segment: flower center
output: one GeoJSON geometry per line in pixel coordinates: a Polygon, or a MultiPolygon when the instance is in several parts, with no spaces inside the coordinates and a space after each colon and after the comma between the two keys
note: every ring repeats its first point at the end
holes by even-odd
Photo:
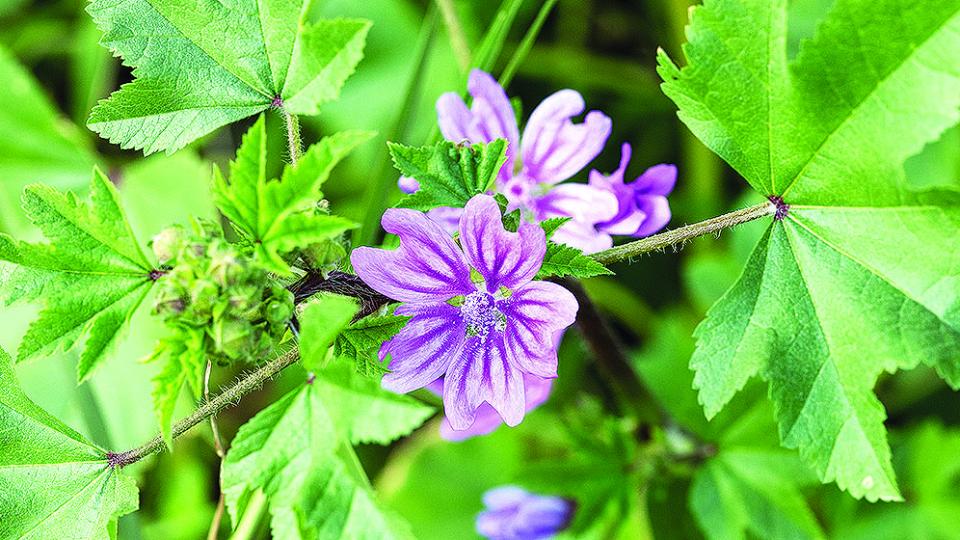
{"type": "Polygon", "coordinates": [[[460,308],[460,314],[467,327],[467,336],[479,336],[483,342],[492,328],[501,333],[505,328],[507,320],[497,307],[494,296],[484,291],[475,291],[465,297],[460,308]]]}

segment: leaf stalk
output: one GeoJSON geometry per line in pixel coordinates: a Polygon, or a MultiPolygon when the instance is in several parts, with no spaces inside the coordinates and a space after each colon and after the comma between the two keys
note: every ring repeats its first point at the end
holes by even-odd
{"type": "Polygon", "coordinates": [[[778,207],[772,202],[766,202],[725,214],[703,221],[637,240],[593,254],[592,258],[605,265],[631,259],[650,252],[661,251],[669,247],[681,245],[692,239],[710,234],[717,233],[725,229],[764,217],[775,215],[778,207]]]}
{"type": "MultiPolygon", "coordinates": [[[[213,398],[204,402],[189,416],[175,423],[172,428],[172,437],[177,438],[195,426],[224,409],[237,403],[243,396],[261,387],[263,383],[272,378],[284,369],[297,361],[299,357],[299,350],[294,348],[256,369],[213,398]]],[[[152,454],[163,450],[165,445],[162,436],[158,435],[153,439],[140,447],[120,453],[107,452],[107,459],[110,466],[116,468],[121,468],[134,463],[152,454]]]]}

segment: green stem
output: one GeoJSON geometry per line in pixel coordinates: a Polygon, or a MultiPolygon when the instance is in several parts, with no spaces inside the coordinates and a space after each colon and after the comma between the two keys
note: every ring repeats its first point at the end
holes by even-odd
{"type": "Polygon", "coordinates": [[[618,246],[593,254],[593,258],[603,264],[609,264],[633,258],[650,252],[661,251],[668,247],[681,245],[692,239],[705,235],[717,233],[725,229],[767,216],[773,215],[777,209],[771,201],[760,204],[715,217],[704,221],[674,229],[655,235],[618,246]]]}
{"type": "MultiPolygon", "coordinates": [[[[385,210],[388,194],[397,193],[396,182],[398,175],[394,170],[388,154],[385,152],[380,154],[378,162],[372,169],[375,173],[373,184],[368,187],[360,228],[355,231],[353,239],[355,245],[369,245],[375,243],[380,235],[380,218],[385,210]]],[[[417,48],[415,68],[408,82],[399,114],[387,137],[387,141],[400,141],[404,139],[406,128],[414,112],[428,63],[430,50],[436,34],[437,20],[436,10],[431,8],[424,22],[417,48]]]]}
{"type": "Polygon", "coordinates": [[[296,165],[302,153],[302,148],[299,119],[296,115],[291,114],[284,109],[281,109],[282,114],[285,122],[287,134],[289,160],[292,165],[296,165]]]}
{"type": "Polygon", "coordinates": [[[577,324],[584,339],[593,357],[593,361],[599,372],[613,391],[621,413],[634,416],[637,420],[650,425],[657,425],[662,415],[655,405],[656,402],[638,377],[625,353],[623,347],[580,283],[573,279],[565,279],[559,282],[573,294],[579,305],[577,324]]]}
{"type": "Polygon", "coordinates": [[[248,540],[254,537],[259,529],[261,520],[266,508],[267,499],[262,490],[259,489],[253,492],[244,509],[232,535],[230,536],[230,540],[248,540]]]}
{"type": "MultiPolygon", "coordinates": [[[[298,349],[292,349],[240,379],[234,384],[215,397],[205,402],[190,415],[174,424],[172,428],[172,437],[177,438],[206,419],[217,414],[222,410],[237,403],[243,396],[260,387],[263,383],[272,378],[284,369],[297,361],[299,357],[298,349]]],[[[137,448],[119,453],[108,453],[107,458],[112,467],[125,467],[163,449],[165,445],[162,436],[159,435],[152,440],[137,448]]]]}
{"type": "Polygon", "coordinates": [[[465,73],[470,66],[471,54],[464,32],[452,0],[435,0],[443,17],[453,51],[461,72],[465,73]]]}
{"type": "Polygon", "coordinates": [[[500,84],[505,88],[509,85],[516,73],[520,65],[526,58],[534,44],[547,18],[552,11],[558,0],[546,0],[541,7],[536,17],[502,73],[499,79],[500,84]]]}

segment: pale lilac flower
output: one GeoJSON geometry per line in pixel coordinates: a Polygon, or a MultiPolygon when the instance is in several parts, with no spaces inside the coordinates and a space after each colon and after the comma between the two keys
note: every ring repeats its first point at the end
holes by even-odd
{"type": "Polygon", "coordinates": [[[503,486],[487,491],[482,498],[486,509],[478,515],[476,525],[479,534],[491,540],[543,540],[551,538],[569,525],[574,511],[574,505],[570,500],[559,497],[532,494],[517,486],[503,486]]]}
{"type": "Polygon", "coordinates": [[[639,177],[629,184],[624,182],[625,171],[631,157],[631,146],[624,142],[619,168],[607,176],[593,169],[590,174],[590,185],[611,192],[617,197],[619,210],[615,216],[608,220],[597,224],[597,230],[607,234],[626,235],[640,237],[651,235],[666,226],[672,216],[667,197],[673,190],[677,177],[677,167],[671,164],[660,164],[649,168],[639,177]]]}
{"type": "Polygon", "coordinates": [[[549,96],[532,112],[521,138],[514,111],[504,90],[491,75],[479,70],[472,70],[467,87],[473,99],[472,107],[468,107],[457,93],[446,93],[437,102],[439,128],[446,139],[455,142],[485,143],[501,137],[508,141],[506,162],[499,172],[497,186],[509,202],[508,210],[520,208],[527,218],[539,221],[551,217],[571,217],[571,221],[559,229],[553,239],[592,252],[612,246],[609,236],[597,231],[594,224],[612,219],[618,212],[617,199],[610,191],[583,184],[557,185],[578,173],[601,152],[611,132],[611,120],[600,111],[589,111],[581,124],[575,124],[571,119],[583,113],[585,106],[582,96],[574,90],[561,90],[549,96]]]}
{"type": "Polygon", "coordinates": [[[542,263],[546,248],[544,232],[538,225],[523,222],[515,234],[504,230],[498,205],[490,195],[476,195],[466,204],[459,226],[459,247],[440,225],[422,213],[405,209],[388,209],[382,219],[383,229],[400,237],[400,246],[394,250],[359,247],[350,256],[355,271],[369,286],[388,297],[403,302],[394,313],[413,317],[403,329],[380,348],[381,357],[390,356],[389,373],[383,377],[383,387],[402,394],[426,386],[443,376],[445,380],[443,397],[446,415],[453,429],[463,430],[473,425],[477,410],[485,401],[511,426],[517,425],[525,415],[524,374],[545,378],[557,377],[557,354],[553,336],[574,322],[578,303],[566,289],[554,283],[533,280],[542,263]]]}
{"type": "MultiPolygon", "coordinates": [[[[449,441],[462,441],[472,437],[490,434],[502,425],[503,421],[499,414],[488,404],[484,403],[477,409],[474,423],[466,429],[458,430],[454,429],[449,420],[445,417],[440,428],[441,437],[449,441]]],[[[523,381],[525,400],[525,409],[527,413],[544,403],[548,398],[552,389],[554,379],[543,378],[528,374],[524,374],[523,381]]],[[[443,379],[441,378],[428,386],[429,390],[439,395],[443,396],[443,379]]]]}

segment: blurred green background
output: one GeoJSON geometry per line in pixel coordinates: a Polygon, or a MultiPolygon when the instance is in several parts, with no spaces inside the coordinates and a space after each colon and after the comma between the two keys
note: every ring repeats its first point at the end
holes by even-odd
{"type": "MultiPolygon", "coordinates": [[[[360,448],[365,465],[387,504],[407,519],[419,538],[470,538],[483,491],[505,482],[518,482],[544,491],[583,496],[576,536],[603,538],[699,538],[708,530],[713,537],[775,537],[785,533],[840,538],[960,538],[955,516],[960,515],[960,400],[925,367],[882,380],[877,390],[889,413],[896,461],[906,504],[860,504],[805,472],[793,454],[778,447],[771,413],[759,387],[740,397],[730,411],[708,425],[696,401],[686,364],[693,347],[692,330],[708,308],[736,278],[761,229],[751,224],[716,238],[694,241],[681,252],[652,255],[631,266],[617,265],[617,277],[590,280],[586,286],[634,352],[637,370],[675,421],[636,460],[646,489],[624,494],[608,484],[607,454],[626,460],[617,438],[630,429],[590,413],[609,398],[576,335],[569,333],[561,351],[560,379],[551,401],[517,428],[455,445],[439,440],[436,420],[392,448],[360,448]],[[684,454],[693,439],[706,454],[684,454]]],[[[92,105],[131,78],[130,71],[98,44],[99,35],[77,0],[44,1],[0,0],[0,228],[23,239],[39,236],[18,210],[21,187],[37,181],[82,192],[96,163],[115,180],[139,238],[147,239],[168,224],[214,213],[208,189],[211,167],[229,161],[250,122],[224,128],[172,156],[129,153],[98,138],[83,125],[92,105]]],[[[617,166],[621,142],[633,144],[630,179],[657,162],[677,163],[681,175],[672,201],[674,227],[757,202],[742,195],[744,183],[679,124],[672,103],[661,94],[653,64],[658,46],[679,58],[688,0],[559,0],[506,90],[521,101],[524,119],[543,98],[562,87],[580,90],[589,106],[613,117],[613,136],[593,167],[608,173],[617,166]]],[[[399,195],[384,143],[389,140],[422,145],[435,135],[434,100],[445,91],[463,91],[465,74],[438,6],[425,0],[315,0],[312,17],[360,16],[373,21],[364,59],[336,102],[325,106],[320,117],[302,118],[305,143],[343,129],[372,129],[380,134],[339,167],[324,189],[335,210],[366,225],[356,239],[375,239],[379,216],[399,195]]],[[[139,312],[122,349],[88,384],[76,386],[72,351],[17,367],[26,391],[39,404],[105,448],[124,450],[152,436],[157,428],[148,397],[153,366],[140,363],[153,346],[158,322],[139,312]]],[[[178,442],[177,452],[138,464],[142,510],[121,520],[121,539],[205,538],[217,496],[218,464],[208,429],[196,429],[178,442]]],[[[956,127],[907,163],[908,180],[916,186],[960,185],[960,129],[956,127]]],[[[475,52],[501,12],[499,2],[454,1],[465,47],[475,52]]],[[[299,374],[287,373],[220,417],[221,428],[228,440],[244,421],[282,393],[299,374]]],[[[496,76],[508,65],[542,6],[538,0],[522,1],[492,68],[496,76]]],[[[790,50],[794,53],[832,3],[828,0],[794,0],[790,9],[790,50]]],[[[0,310],[0,347],[13,352],[37,307],[19,306],[0,310]]],[[[278,167],[284,151],[279,117],[268,116],[278,167]]],[[[229,382],[237,373],[221,373],[216,383],[229,382]]],[[[184,395],[182,414],[192,406],[184,395]]]]}

